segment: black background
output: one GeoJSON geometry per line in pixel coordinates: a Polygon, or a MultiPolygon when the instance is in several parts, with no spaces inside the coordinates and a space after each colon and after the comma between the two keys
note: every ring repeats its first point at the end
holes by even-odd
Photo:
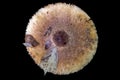
{"type": "Polygon", "coordinates": [[[53,0],[49,1],[45,0],[32,0],[28,1],[15,1],[7,2],[7,4],[4,4],[4,10],[6,18],[2,19],[4,20],[8,23],[3,23],[3,24],[8,26],[3,28],[4,32],[9,32],[6,34],[4,34],[4,36],[6,40],[7,46],[4,47],[8,49],[3,52],[6,52],[7,50],[7,54],[5,54],[4,61],[4,65],[3,74],[7,75],[3,78],[8,78],[7,76],[9,76],[9,78],[15,79],[30,79],[37,80],[35,79],[44,80],[95,80],[107,78],[113,77],[110,75],[113,74],[114,68],[111,68],[112,66],[115,62],[112,60],[114,55],[110,54],[112,53],[116,54],[114,50],[114,52],[112,51],[113,47],[115,44],[113,40],[114,37],[114,39],[116,38],[115,35],[113,35],[114,30],[112,24],[111,24],[113,21],[113,14],[111,13],[115,10],[111,11],[110,7],[111,5],[108,1],[107,3],[101,0],[79,0],[73,1],[69,0],[63,1],[61,0],[57,1],[53,0]],[[82,70],[73,74],[65,75],[55,75],[51,73],[47,73],[44,77],[44,73],[43,70],[39,68],[28,54],[25,47],[24,47],[22,43],[24,43],[24,36],[27,24],[28,24],[29,20],[40,8],[45,6],[51,3],[55,3],[58,2],[62,2],[74,4],[84,10],[91,18],[94,22],[95,23],[98,34],[99,39],[98,48],[96,54],[91,62],[82,70]]]}

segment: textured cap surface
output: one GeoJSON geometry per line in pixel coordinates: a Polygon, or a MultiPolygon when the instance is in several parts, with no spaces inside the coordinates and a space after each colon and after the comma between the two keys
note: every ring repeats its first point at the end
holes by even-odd
{"type": "Polygon", "coordinates": [[[77,6],[63,3],[57,3],[55,4],[51,4],[45,7],[40,9],[32,18],[29,23],[26,30],[26,35],[32,35],[39,44],[40,45],[38,45],[34,47],[27,47],[27,49],[29,53],[32,57],[36,64],[40,65],[43,56],[48,53],[49,47],[52,46],[52,47],[54,46],[57,50],[58,59],[57,66],[56,70],[52,72],[53,71],[49,71],[55,74],[63,75],[64,74],[68,74],[76,72],[80,70],[86,65],[90,62],[94,55],[96,51],[98,41],[98,37],[97,35],[95,26],[93,22],[87,14],[77,6]],[[59,31],[63,31],[69,36],[68,39],[67,44],[66,42],[65,46],[60,46],[56,45],[56,44],[53,39],[54,39],[53,36],[59,31]],[[47,45],[47,51],[45,48],[45,42],[49,40],[50,40],[52,44],[51,45],[47,45]]]}

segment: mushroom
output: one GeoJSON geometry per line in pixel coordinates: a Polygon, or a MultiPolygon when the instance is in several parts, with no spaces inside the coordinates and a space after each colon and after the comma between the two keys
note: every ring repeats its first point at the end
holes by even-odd
{"type": "Polygon", "coordinates": [[[28,36],[26,36],[24,45],[26,46],[27,50],[30,54],[37,65],[44,70],[45,74],[48,72],[50,72],[54,74],[63,75],[69,74],[72,73],[77,72],[85,67],[92,59],[96,52],[98,41],[98,37],[96,28],[91,18],[80,8],[74,5],[63,3],[57,3],[53,4],[49,4],[49,5],[44,7],[44,8],[39,9],[39,11],[34,15],[33,16],[28,25],[26,30],[26,35],[28,36]],[[27,34],[31,34],[29,35],[27,35],[27,34]]]}

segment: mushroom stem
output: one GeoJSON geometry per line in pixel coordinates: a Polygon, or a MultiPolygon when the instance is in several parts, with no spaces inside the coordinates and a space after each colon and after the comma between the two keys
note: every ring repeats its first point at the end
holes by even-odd
{"type": "MultiPolygon", "coordinates": [[[[41,63],[39,65],[40,65],[40,67],[42,67],[44,71],[44,75],[46,75],[47,72],[55,72],[57,68],[57,64],[58,64],[58,53],[57,53],[57,48],[56,47],[51,48],[51,51],[48,53],[49,54],[48,57],[44,57],[44,59],[46,58],[46,60],[42,60],[41,63]],[[49,55],[51,55],[49,56],[49,55]]],[[[47,55],[44,55],[47,56],[47,55]]]]}

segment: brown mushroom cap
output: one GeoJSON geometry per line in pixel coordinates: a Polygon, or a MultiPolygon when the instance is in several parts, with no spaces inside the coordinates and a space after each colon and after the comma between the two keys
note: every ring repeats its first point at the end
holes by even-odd
{"type": "Polygon", "coordinates": [[[45,41],[49,39],[53,41],[51,42],[57,47],[58,55],[58,62],[56,71],[51,73],[62,75],[64,74],[68,74],[76,72],[80,70],[86,65],[90,62],[94,55],[96,51],[98,41],[98,37],[97,35],[95,26],[93,22],[87,14],[77,6],[64,3],[57,3],[55,4],[51,4],[45,7],[40,9],[32,18],[29,23],[26,30],[26,35],[32,35],[39,44],[40,45],[38,45],[34,47],[27,47],[27,49],[29,53],[35,62],[35,63],[39,65],[43,56],[44,55],[45,55],[47,51],[46,52],[45,45],[45,41]],[[46,31],[51,27],[51,31],[46,33],[48,33],[49,34],[45,35],[46,31]]]}

